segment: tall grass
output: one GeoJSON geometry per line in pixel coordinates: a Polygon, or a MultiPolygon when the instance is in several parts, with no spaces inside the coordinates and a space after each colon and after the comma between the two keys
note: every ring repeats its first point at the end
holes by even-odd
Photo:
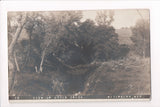
{"type": "Polygon", "coordinates": [[[91,75],[88,79],[85,85],[85,88],[83,94],[94,95],[117,95],[150,95],[150,58],[145,58],[139,57],[135,55],[131,55],[133,56],[129,56],[122,59],[116,60],[112,60],[107,62],[103,62],[103,64],[98,68],[97,68],[96,72],[91,75]]]}

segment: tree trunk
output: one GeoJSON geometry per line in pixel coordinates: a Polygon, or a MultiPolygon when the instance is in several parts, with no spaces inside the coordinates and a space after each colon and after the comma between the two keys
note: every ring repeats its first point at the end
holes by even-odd
{"type": "Polygon", "coordinates": [[[16,69],[19,73],[20,71],[19,65],[17,61],[16,53],[14,53],[14,59],[16,67],[16,69]]]}
{"type": "Polygon", "coordinates": [[[18,27],[12,41],[10,45],[9,46],[8,51],[9,49],[9,55],[13,54],[13,50],[15,45],[16,44],[19,37],[25,24],[25,20],[22,20],[22,22],[18,24],[18,27]]]}
{"type": "Polygon", "coordinates": [[[20,71],[16,56],[14,53],[14,48],[17,42],[18,38],[19,38],[24,26],[26,22],[26,13],[23,18],[22,16],[21,19],[21,20],[19,24],[18,25],[18,29],[17,27],[16,32],[8,48],[8,58],[9,72],[9,77],[10,81],[9,84],[10,82],[9,87],[9,95],[14,94],[11,92],[14,86],[15,82],[15,71],[17,71],[15,70],[20,71]],[[15,68],[16,65],[16,69],[15,68]]]}
{"type": "Polygon", "coordinates": [[[46,47],[42,54],[41,61],[40,65],[39,72],[43,72],[43,64],[45,56],[46,51],[46,47]]]}
{"type": "Polygon", "coordinates": [[[46,53],[46,51],[48,47],[52,41],[52,37],[51,40],[50,38],[46,47],[45,47],[42,53],[40,65],[39,70],[39,72],[43,72],[43,65],[46,53]]]}
{"type": "MultiPolygon", "coordinates": [[[[8,50],[9,60],[11,61],[9,61],[12,67],[15,67],[14,66],[14,64],[13,64],[15,60],[13,58],[14,49],[15,45],[17,42],[18,38],[19,38],[23,28],[26,22],[26,13],[22,19],[21,17],[21,21],[18,25],[18,27],[14,36],[11,43],[10,44],[8,50]]],[[[12,69],[14,68],[10,68],[12,69]]]]}

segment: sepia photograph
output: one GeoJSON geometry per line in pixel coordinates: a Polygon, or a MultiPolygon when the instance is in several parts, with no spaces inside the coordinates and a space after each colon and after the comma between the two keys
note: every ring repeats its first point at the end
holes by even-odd
{"type": "Polygon", "coordinates": [[[8,95],[9,100],[65,100],[70,99],[75,100],[102,99],[131,99],[129,100],[138,99],[150,100],[151,96],[151,76],[150,41],[150,9],[106,9],[104,10],[100,9],[98,10],[76,10],[54,11],[10,11],[7,13],[8,39],[8,95]]]}

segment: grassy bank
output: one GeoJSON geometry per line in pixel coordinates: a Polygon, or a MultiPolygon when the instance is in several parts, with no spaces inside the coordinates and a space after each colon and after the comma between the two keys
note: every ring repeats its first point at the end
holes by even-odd
{"type": "MultiPolygon", "coordinates": [[[[84,80],[83,76],[78,76],[74,77],[59,71],[54,71],[38,73],[34,72],[16,72],[15,75],[15,79],[14,86],[11,92],[10,91],[10,95],[27,96],[36,96],[59,95],[76,94],[78,91],[80,95],[150,95],[150,59],[148,58],[142,58],[135,56],[129,56],[129,57],[117,60],[113,60],[106,62],[101,63],[99,67],[94,70],[96,71],[92,73],[84,80]],[[74,87],[75,89],[72,88],[74,87]],[[77,88],[82,88],[80,89],[77,88]]],[[[13,75],[9,74],[10,78],[13,75]]]]}

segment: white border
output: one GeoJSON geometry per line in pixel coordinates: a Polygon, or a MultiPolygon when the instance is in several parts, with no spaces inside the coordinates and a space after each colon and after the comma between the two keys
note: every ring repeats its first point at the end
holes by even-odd
{"type": "Polygon", "coordinates": [[[124,107],[129,107],[127,106],[136,107],[134,106],[141,107],[156,107],[160,106],[160,79],[159,75],[160,67],[159,69],[160,63],[160,56],[159,58],[160,52],[160,1],[144,1],[146,0],[140,1],[114,1],[82,1],[67,1],[62,1],[27,1],[2,1],[0,7],[0,66],[1,78],[0,76],[1,82],[1,101],[2,107],[21,107],[36,106],[41,107],[45,106],[49,107],[54,106],[73,106],[71,107],[80,106],[100,106],[105,107],[103,106],[124,107]],[[152,100],[148,102],[139,102],[141,101],[135,102],[137,101],[131,102],[100,102],[96,102],[70,103],[72,102],[66,103],[56,103],[53,101],[55,103],[25,103],[13,104],[9,103],[8,98],[8,65],[7,60],[8,62],[7,37],[7,11],[31,11],[36,10],[34,11],[63,10],[85,10],[106,9],[135,9],[137,8],[150,9],[151,25],[151,60],[152,88],[152,100]]]}

